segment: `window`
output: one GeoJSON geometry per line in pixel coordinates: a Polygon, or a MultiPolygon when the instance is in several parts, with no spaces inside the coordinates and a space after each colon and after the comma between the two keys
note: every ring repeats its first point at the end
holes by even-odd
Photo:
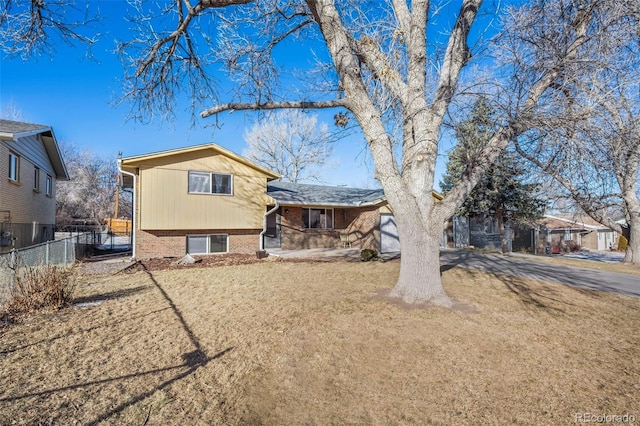
{"type": "Polygon", "coordinates": [[[188,181],[188,189],[189,193],[196,193],[217,194],[232,195],[232,190],[233,180],[231,174],[221,174],[204,172],[190,171],[188,181]]]}
{"type": "Polygon", "coordinates": [[[187,253],[191,254],[228,253],[228,235],[224,234],[217,234],[215,235],[193,235],[187,236],[187,253]]]}
{"type": "Polygon", "coordinates": [[[52,176],[48,175],[47,174],[45,185],[45,192],[47,196],[52,196],[52,183],[53,181],[52,176]]]}
{"type": "Polygon", "coordinates": [[[35,167],[34,170],[34,182],[33,187],[34,191],[39,192],[40,190],[40,169],[37,167],[35,167]]]}
{"type": "Polygon", "coordinates": [[[305,229],[333,229],[333,209],[314,209],[302,208],[302,219],[305,229]]]}
{"type": "Polygon", "coordinates": [[[9,179],[15,181],[19,181],[19,157],[15,154],[10,152],[9,155],[9,170],[8,175],[9,179]]]}

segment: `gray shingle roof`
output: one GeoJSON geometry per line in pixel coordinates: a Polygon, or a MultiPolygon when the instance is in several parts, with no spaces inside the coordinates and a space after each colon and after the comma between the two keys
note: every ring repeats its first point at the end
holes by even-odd
{"type": "Polygon", "coordinates": [[[23,137],[39,134],[42,136],[41,140],[53,167],[57,178],[65,180],[69,180],[69,175],[52,128],[49,126],[8,120],[0,119],[0,139],[15,140],[17,141],[23,137]]]}
{"type": "Polygon", "coordinates": [[[347,207],[355,207],[367,205],[371,205],[378,201],[382,200],[384,196],[382,189],[366,189],[305,184],[299,184],[273,181],[268,183],[267,188],[267,194],[276,200],[281,205],[338,206],[347,207]]]}
{"type": "Polygon", "coordinates": [[[15,121],[0,119],[0,133],[15,134],[30,132],[40,130],[46,131],[51,127],[43,125],[28,123],[15,121]]]}

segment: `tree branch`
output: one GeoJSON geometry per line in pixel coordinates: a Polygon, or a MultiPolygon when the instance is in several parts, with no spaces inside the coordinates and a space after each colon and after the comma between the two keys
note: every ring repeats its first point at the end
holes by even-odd
{"type": "Polygon", "coordinates": [[[465,0],[462,5],[455,25],[450,35],[443,63],[437,88],[432,107],[433,113],[441,120],[447,109],[455,92],[456,87],[461,69],[464,67],[471,57],[467,44],[467,39],[473,22],[476,16],[482,0],[465,0]]]}
{"type": "Polygon", "coordinates": [[[339,100],[327,101],[293,101],[271,102],[259,103],[255,102],[251,103],[229,103],[217,105],[201,112],[200,115],[203,119],[220,113],[225,111],[254,110],[298,109],[322,109],[342,107],[347,107],[347,102],[343,99],[339,100]]]}

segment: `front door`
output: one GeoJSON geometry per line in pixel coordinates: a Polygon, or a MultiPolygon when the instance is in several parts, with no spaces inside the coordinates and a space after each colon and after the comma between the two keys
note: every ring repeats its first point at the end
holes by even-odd
{"type": "MultiPolygon", "coordinates": [[[[281,248],[281,213],[280,208],[267,216],[267,226],[266,231],[263,237],[264,239],[264,249],[275,248],[281,248]]],[[[266,211],[273,209],[274,206],[268,206],[266,211]]]]}

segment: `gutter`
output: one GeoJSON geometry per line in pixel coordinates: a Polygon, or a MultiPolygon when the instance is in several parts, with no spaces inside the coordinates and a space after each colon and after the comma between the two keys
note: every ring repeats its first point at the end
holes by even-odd
{"type": "Polygon", "coordinates": [[[275,207],[265,213],[263,217],[263,230],[260,232],[259,237],[259,246],[260,250],[264,250],[264,241],[263,237],[267,230],[267,216],[276,211],[280,206],[280,204],[276,201],[275,207]]]}
{"type": "Polygon", "coordinates": [[[131,259],[134,260],[136,259],[136,179],[136,174],[122,170],[122,159],[117,160],[118,169],[121,174],[125,174],[131,176],[133,179],[132,204],[132,255],[131,259]]]}

